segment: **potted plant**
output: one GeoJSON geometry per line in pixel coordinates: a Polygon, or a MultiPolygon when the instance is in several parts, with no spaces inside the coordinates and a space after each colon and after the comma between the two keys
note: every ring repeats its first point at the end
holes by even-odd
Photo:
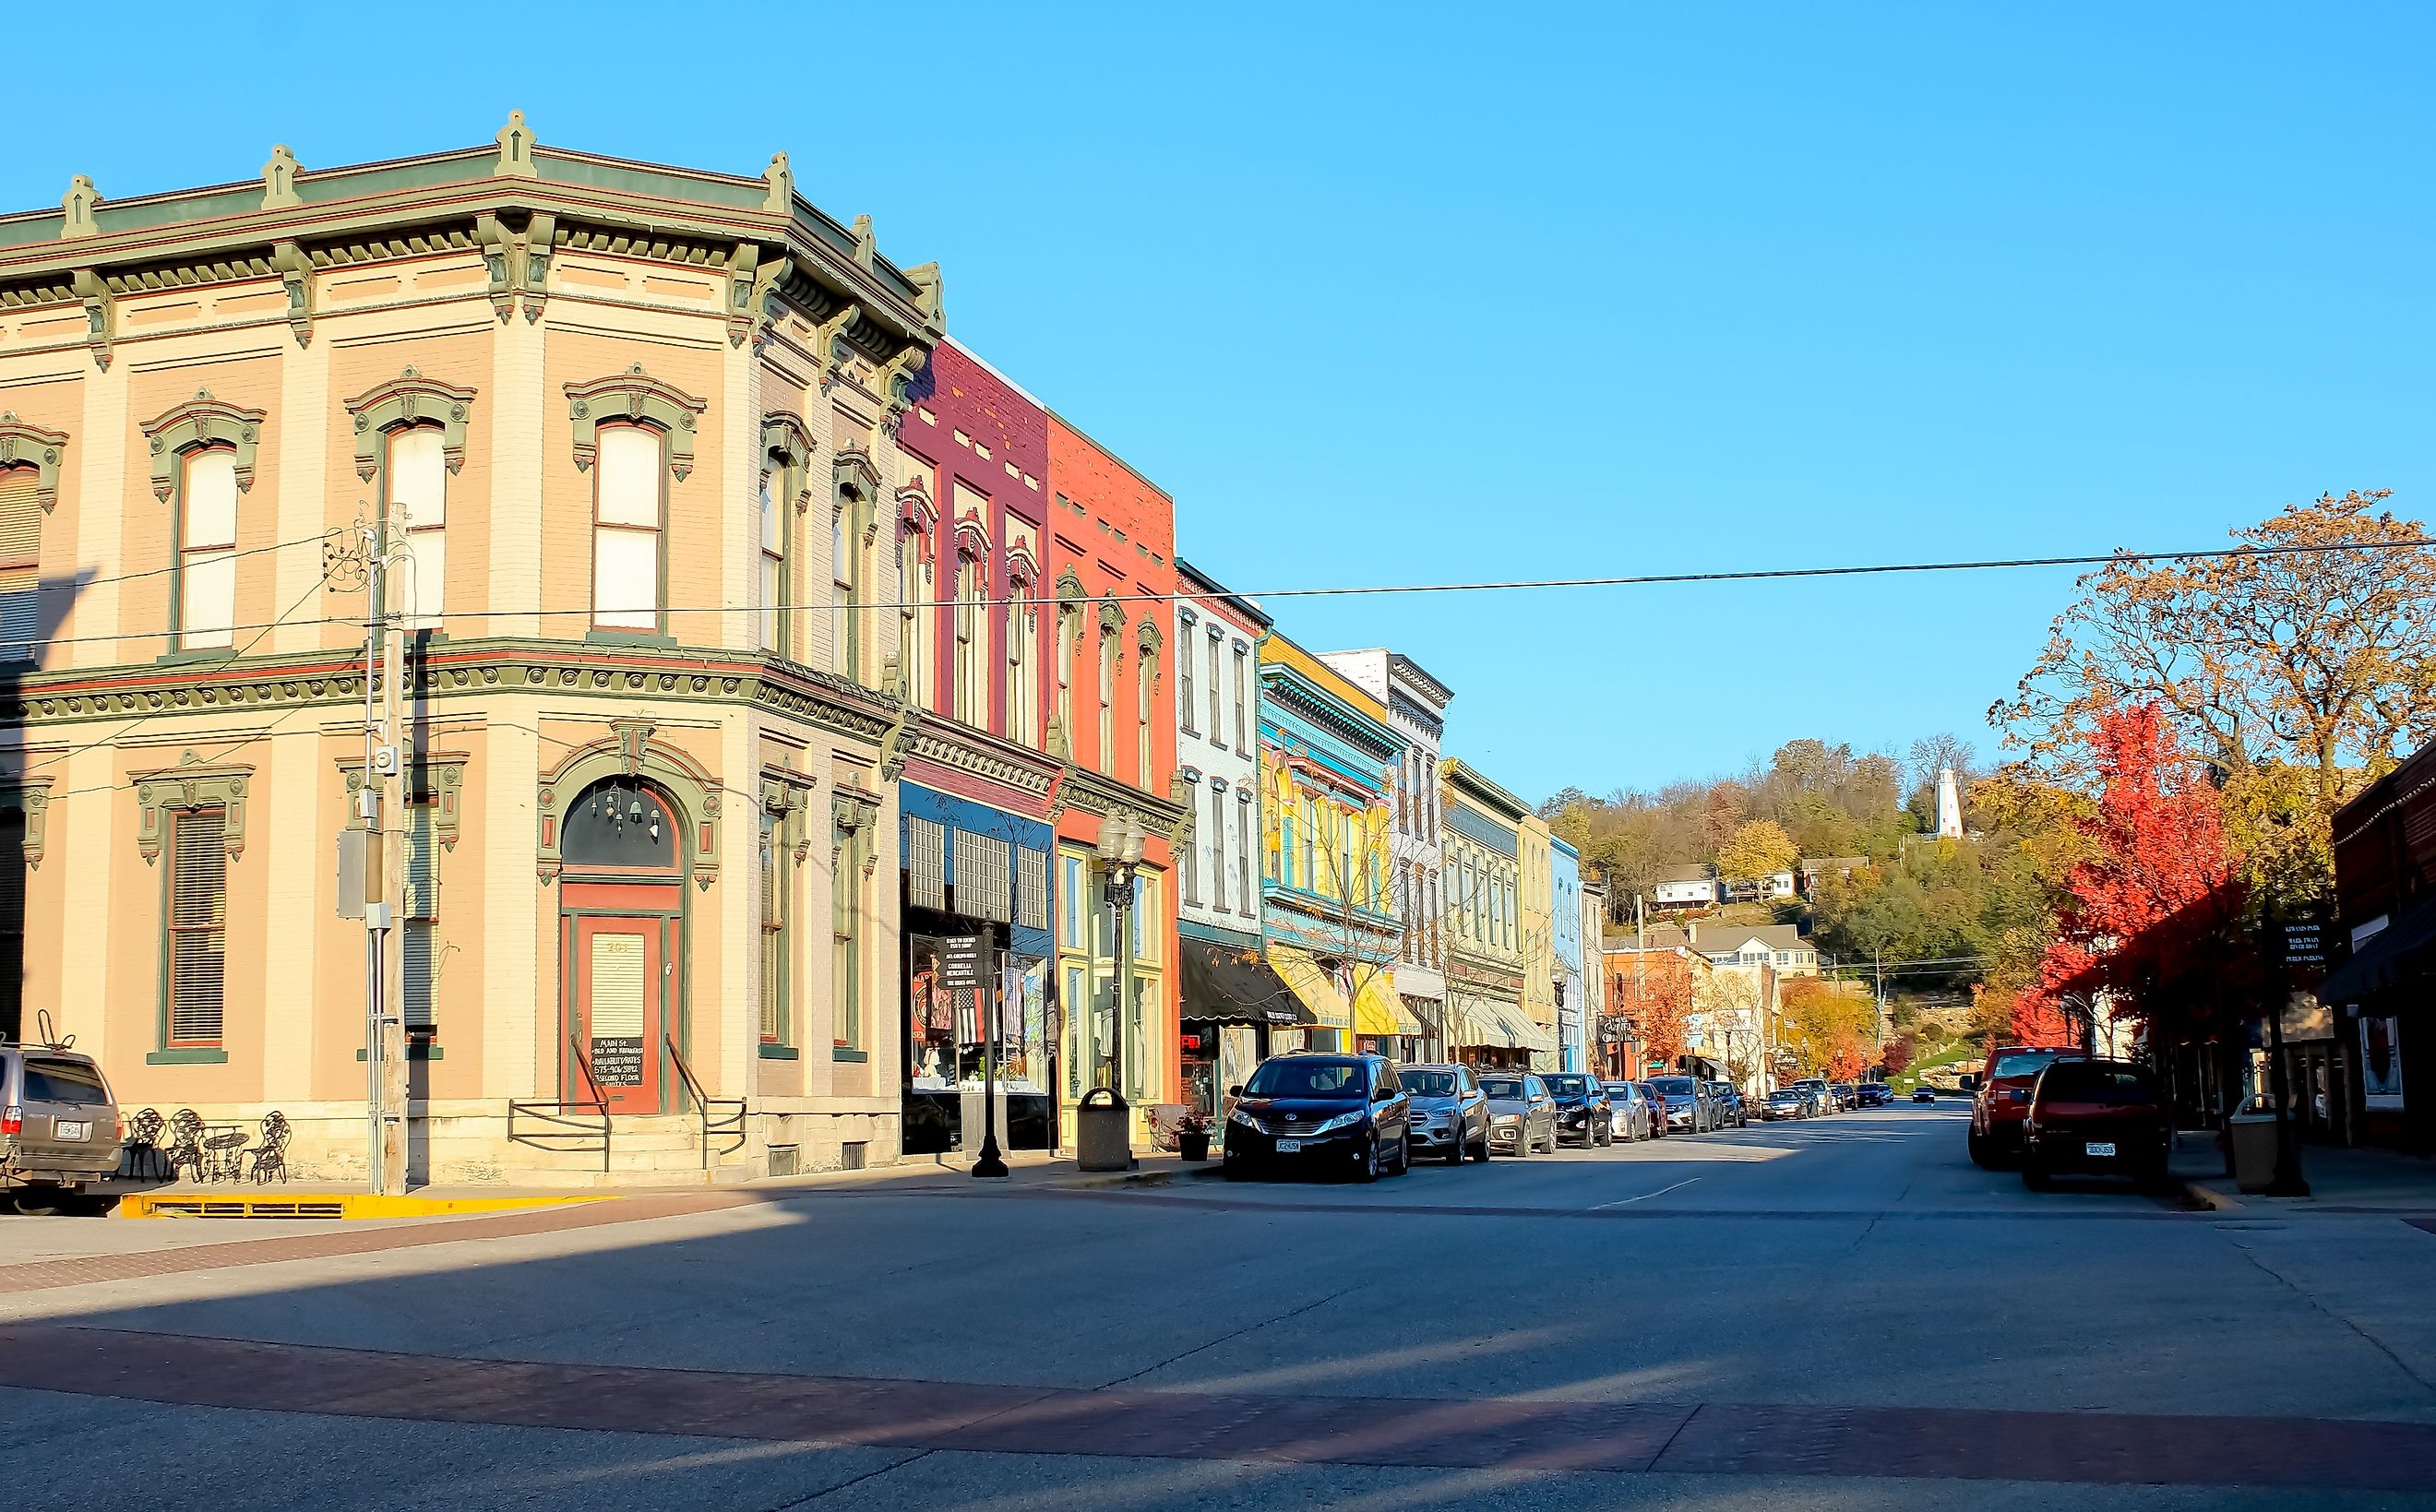
{"type": "Polygon", "coordinates": [[[1207,1161],[1209,1157],[1211,1124],[1208,1117],[1196,1110],[1185,1114],[1177,1122],[1177,1147],[1181,1160],[1194,1162],[1207,1161]]]}

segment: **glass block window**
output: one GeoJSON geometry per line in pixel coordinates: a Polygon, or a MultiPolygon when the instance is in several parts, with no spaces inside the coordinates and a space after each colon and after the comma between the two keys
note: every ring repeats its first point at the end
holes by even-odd
{"type": "Polygon", "coordinates": [[[1008,842],[958,829],[954,841],[957,907],[964,915],[1012,923],[1012,848],[1008,842]]]}
{"type": "Polygon", "coordinates": [[[909,875],[911,902],[916,906],[941,910],[946,909],[946,827],[938,823],[914,816],[906,817],[906,867],[909,875]]]}

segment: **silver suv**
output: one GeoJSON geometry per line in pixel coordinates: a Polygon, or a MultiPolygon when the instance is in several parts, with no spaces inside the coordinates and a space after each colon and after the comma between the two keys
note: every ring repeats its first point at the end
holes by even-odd
{"type": "Polygon", "coordinates": [[[1400,1067],[1398,1077],[1410,1100],[1411,1117],[1409,1139],[1413,1156],[1437,1156],[1458,1164],[1467,1156],[1485,1163],[1490,1158],[1490,1130],[1488,1105],[1472,1068],[1455,1064],[1427,1064],[1400,1067]]]}
{"type": "Polygon", "coordinates": [[[101,1070],[90,1057],[68,1050],[38,1045],[0,1045],[0,1194],[12,1195],[19,1211],[44,1215],[106,1203],[87,1197],[82,1189],[113,1175],[120,1158],[119,1111],[101,1070]]]}

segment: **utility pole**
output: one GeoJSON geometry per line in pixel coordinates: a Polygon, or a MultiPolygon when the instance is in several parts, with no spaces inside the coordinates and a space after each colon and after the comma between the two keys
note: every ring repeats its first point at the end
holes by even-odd
{"type": "Polygon", "coordinates": [[[409,1090],[403,1028],[405,965],[401,929],[405,900],[405,762],[401,750],[403,647],[391,600],[389,525],[384,513],[363,530],[367,577],[365,663],[365,761],[357,813],[366,833],[364,879],[366,973],[367,1159],[369,1190],[376,1196],[403,1192],[406,1173],[405,1124],[409,1090]],[[374,704],[376,681],[382,701],[374,704]]]}

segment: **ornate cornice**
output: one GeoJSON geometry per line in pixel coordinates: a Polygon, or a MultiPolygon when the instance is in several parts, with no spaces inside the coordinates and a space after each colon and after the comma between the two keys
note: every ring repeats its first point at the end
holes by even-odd
{"type": "Polygon", "coordinates": [[[1146,828],[1164,832],[1172,830],[1186,817],[1186,808],[1173,798],[1152,794],[1088,769],[1068,765],[1060,770],[1055,807],[1096,815],[1125,813],[1139,818],[1146,828]]]}
{"type": "Polygon", "coordinates": [[[942,767],[967,773],[1016,791],[1047,799],[1063,767],[1049,756],[955,722],[934,719],[922,721],[912,737],[910,752],[942,767]]]}
{"type": "Polygon", "coordinates": [[[36,467],[36,502],[46,514],[54,509],[57,499],[59,468],[70,438],[66,433],[54,431],[22,421],[14,411],[0,411],[0,469],[28,463],[36,467]]]}
{"type": "MultiPolygon", "coordinates": [[[[788,661],[731,658],[718,651],[632,651],[571,643],[504,641],[452,643],[424,659],[418,688],[436,701],[521,692],[634,701],[663,698],[748,705],[877,746],[896,717],[897,704],[826,672],[788,661]]],[[[27,673],[11,700],[0,706],[0,725],[46,726],[144,716],[160,717],[298,705],[356,706],[364,697],[360,665],[344,655],[246,657],[233,662],[133,666],[27,673]]]]}

